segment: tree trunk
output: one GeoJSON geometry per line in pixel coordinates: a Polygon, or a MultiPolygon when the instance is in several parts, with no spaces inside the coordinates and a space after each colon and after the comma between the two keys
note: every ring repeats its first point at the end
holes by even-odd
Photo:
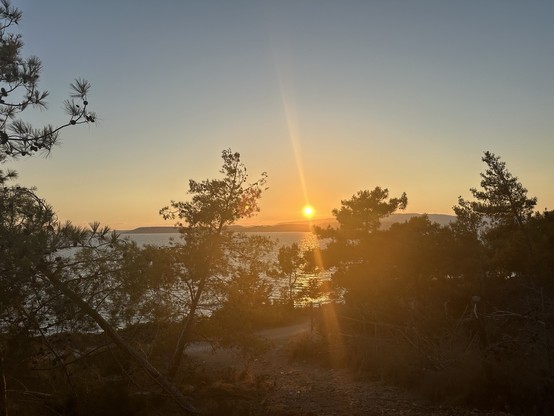
{"type": "Polygon", "coordinates": [[[108,322],[93,308],[76,293],[65,284],[53,273],[43,270],[42,271],[51,284],[65,296],[78,306],[99,325],[107,336],[123,351],[141,367],[150,377],[154,381],[180,406],[187,414],[197,414],[198,412],[187,401],[180,390],[166,377],[153,366],[136,350],[130,345],[120,336],[112,325],[108,322]]]}
{"type": "Polygon", "coordinates": [[[194,322],[195,314],[207,280],[207,277],[203,277],[200,282],[189,311],[188,317],[184,318],[176,347],[170,365],[168,372],[168,376],[169,380],[174,381],[180,366],[185,347],[187,343],[194,322]]]}

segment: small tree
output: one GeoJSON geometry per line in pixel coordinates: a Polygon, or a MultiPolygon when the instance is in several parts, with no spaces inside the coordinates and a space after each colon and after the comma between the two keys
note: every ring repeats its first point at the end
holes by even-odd
{"type": "Polygon", "coordinates": [[[470,201],[466,201],[460,196],[458,199],[458,205],[454,206],[453,209],[456,215],[456,221],[450,224],[450,228],[452,231],[455,248],[453,251],[454,264],[457,276],[463,276],[471,280],[483,280],[486,270],[486,253],[482,238],[482,234],[484,230],[484,219],[479,213],[474,210],[470,201]]]}
{"type": "Polygon", "coordinates": [[[490,152],[486,151],[482,159],[487,165],[487,169],[481,175],[481,189],[470,188],[474,201],[466,201],[460,197],[458,206],[453,207],[459,219],[453,228],[458,231],[465,229],[465,235],[474,234],[474,251],[479,246],[475,243],[476,239],[484,241],[487,249],[493,253],[488,256],[492,262],[496,263],[495,267],[504,269],[503,273],[521,272],[528,273],[533,263],[533,247],[527,226],[537,202],[537,198],[527,196],[527,190],[516,177],[511,174],[499,157],[490,152]]]}
{"type": "Polygon", "coordinates": [[[382,219],[387,217],[399,209],[405,209],[408,201],[405,192],[398,198],[391,198],[387,201],[389,194],[388,189],[384,189],[377,187],[371,191],[367,190],[359,191],[348,200],[341,200],[341,209],[335,209],[332,211],[339,224],[340,231],[350,238],[359,238],[371,233],[379,229],[382,219]]]}
{"type": "Polygon", "coordinates": [[[213,280],[224,274],[229,265],[226,258],[226,251],[232,244],[234,234],[226,228],[240,219],[250,217],[259,211],[258,201],[264,189],[267,176],[264,172],[256,182],[249,183],[246,168],[240,159],[240,154],[227,149],[222,152],[223,165],[220,173],[224,176],[220,179],[205,180],[200,182],[193,180],[189,180],[189,192],[192,196],[191,200],[186,202],[171,201],[170,205],[161,209],[160,213],[164,219],[177,219],[183,241],[175,244],[178,256],[181,279],[186,283],[191,297],[188,309],[183,315],[180,333],[168,373],[170,378],[175,378],[181,362],[184,349],[189,338],[201,300],[213,280]]]}
{"type": "Polygon", "coordinates": [[[270,266],[270,254],[276,243],[267,237],[245,233],[236,233],[233,237],[232,245],[227,251],[230,268],[225,276],[212,284],[217,302],[210,320],[216,335],[218,344],[225,347],[237,347],[247,364],[257,355],[265,350],[268,344],[251,331],[273,320],[273,316],[270,312],[271,304],[270,298],[273,288],[270,281],[264,276],[270,266]]]}
{"type": "Polygon", "coordinates": [[[302,252],[297,243],[293,243],[293,244],[280,247],[278,253],[276,268],[273,272],[274,277],[285,282],[282,288],[283,295],[282,296],[286,303],[293,309],[297,298],[296,292],[298,279],[303,276],[308,265],[308,264],[302,252]]]}
{"type": "Polygon", "coordinates": [[[486,171],[481,174],[481,190],[472,187],[470,190],[476,200],[472,205],[474,210],[484,216],[495,224],[511,225],[515,223],[523,231],[525,222],[529,219],[533,212],[537,202],[537,197],[527,198],[527,189],[507,170],[505,162],[500,161],[500,157],[486,150],[482,159],[486,163],[487,167],[486,171]]]}
{"type": "Polygon", "coordinates": [[[367,278],[365,271],[367,263],[372,261],[372,258],[378,258],[381,252],[379,242],[379,230],[382,219],[390,215],[399,209],[405,209],[407,205],[407,197],[404,192],[399,198],[389,198],[389,190],[377,187],[371,191],[367,190],[360,191],[348,200],[341,200],[341,209],[334,209],[333,213],[339,224],[338,229],[328,227],[327,229],[316,228],[317,237],[329,240],[323,254],[327,267],[336,266],[333,275],[333,280],[337,284],[345,278],[349,280],[360,274],[367,278]]]}

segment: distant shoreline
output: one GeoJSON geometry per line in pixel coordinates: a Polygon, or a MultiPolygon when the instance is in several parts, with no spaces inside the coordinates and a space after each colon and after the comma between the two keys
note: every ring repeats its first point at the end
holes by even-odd
{"type": "MultiPolygon", "coordinates": [[[[279,225],[263,226],[241,226],[235,225],[227,228],[230,230],[237,232],[311,232],[313,227],[308,224],[277,224],[279,225]]],[[[179,228],[170,226],[166,227],[155,227],[141,227],[131,230],[118,230],[116,231],[122,234],[153,234],[155,233],[160,234],[179,233],[179,228]]]]}
{"type": "MultiPolygon", "coordinates": [[[[322,219],[311,221],[300,221],[276,224],[274,225],[260,225],[248,226],[234,225],[228,228],[232,231],[241,232],[308,232],[312,231],[314,226],[325,228],[329,226],[336,227],[337,223],[332,217],[327,219],[322,219]]],[[[117,230],[122,234],[146,234],[179,233],[179,228],[172,226],[153,226],[151,227],[140,227],[130,230],[117,230]]],[[[383,227],[388,228],[391,224],[395,223],[408,221],[412,217],[424,215],[425,214],[407,213],[394,214],[382,221],[383,227]]],[[[444,226],[456,220],[455,216],[444,214],[427,214],[430,220],[444,226]]]]}

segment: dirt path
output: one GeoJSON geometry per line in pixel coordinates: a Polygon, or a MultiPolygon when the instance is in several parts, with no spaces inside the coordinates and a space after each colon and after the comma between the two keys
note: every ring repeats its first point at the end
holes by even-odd
{"type": "MultiPolygon", "coordinates": [[[[272,416],[350,416],[355,415],[380,416],[384,415],[407,416],[460,416],[464,415],[497,416],[508,415],[500,412],[482,412],[471,410],[436,406],[422,401],[399,389],[381,384],[355,380],[349,372],[343,369],[332,369],[311,363],[290,360],[290,347],[299,339],[310,333],[310,322],[306,321],[294,325],[262,331],[258,334],[273,342],[273,348],[253,362],[250,368],[251,374],[261,388],[260,402],[253,406],[259,410],[261,414],[272,416]]],[[[228,365],[237,361],[236,356],[229,352],[213,354],[209,351],[198,349],[193,355],[206,359],[210,365],[228,365]]]]}

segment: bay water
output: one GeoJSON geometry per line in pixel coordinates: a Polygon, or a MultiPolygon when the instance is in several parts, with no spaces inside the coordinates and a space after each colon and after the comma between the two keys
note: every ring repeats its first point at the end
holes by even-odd
{"type": "MultiPolygon", "coordinates": [[[[258,235],[268,237],[277,243],[274,252],[276,261],[279,246],[295,244],[296,243],[303,252],[310,249],[322,247],[321,243],[317,238],[315,234],[311,232],[254,232],[249,234],[258,235]]],[[[130,233],[128,234],[122,233],[121,236],[135,242],[140,246],[148,245],[163,246],[168,246],[172,240],[178,242],[182,236],[178,233],[130,233]]],[[[300,291],[308,285],[311,279],[315,279],[319,282],[328,281],[330,277],[329,272],[322,272],[317,275],[307,274],[300,277],[297,281],[295,287],[295,291],[300,291]]],[[[316,302],[326,302],[328,297],[324,296],[307,300],[307,302],[311,301],[316,302]]],[[[279,297],[277,289],[272,297],[279,297]]]]}
{"type": "MultiPolygon", "coordinates": [[[[320,246],[316,236],[311,232],[257,232],[251,234],[268,237],[277,242],[277,246],[285,245],[289,245],[293,243],[297,243],[302,251],[320,246]]],[[[168,245],[171,240],[178,241],[180,240],[180,233],[122,233],[121,236],[127,238],[135,242],[140,246],[149,245],[163,246],[168,245]]]]}

